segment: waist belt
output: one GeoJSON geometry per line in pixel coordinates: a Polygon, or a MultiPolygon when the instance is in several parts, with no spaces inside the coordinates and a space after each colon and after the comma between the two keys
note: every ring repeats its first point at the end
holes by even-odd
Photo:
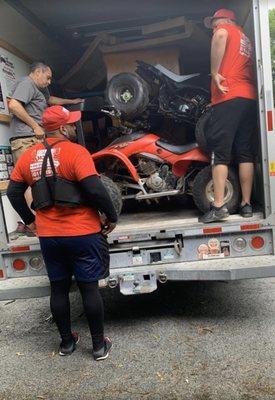
{"type": "Polygon", "coordinates": [[[59,140],[51,145],[47,144],[46,139],[43,144],[46,148],[46,153],[42,163],[41,178],[34,183],[31,188],[33,198],[32,209],[37,210],[53,206],[76,207],[84,203],[84,201],[81,190],[78,183],[76,182],[65,179],[57,175],[52,155],[51,150],[56,144],[67,140],[59,140]],[[52,172],[52,176],[46,176],[48,161],[49,160],[52,172]]]}

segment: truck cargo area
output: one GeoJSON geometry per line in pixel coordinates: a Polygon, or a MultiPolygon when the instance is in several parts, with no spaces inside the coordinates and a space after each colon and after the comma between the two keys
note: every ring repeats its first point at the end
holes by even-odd
{"type": "MultiPolygon", "coordinates": [[[[31,59],[44,58],[46,52],[46,60],[53,68],[55,80],[52,90],[57,94],[74,97],[83,96],[85,100],[82,119],[83,127],[83,143],[92,152],[98,151],[112,140],[108,136],[107,129],[113,122],[96,108],[99,94],[103,99],[107,81],[115,74],[122,71],[135,72],[135,63],[138,59],[154,64],[161,64],[176,74],[184,74],[201,73],[203,84],[209,87],[209,71],[211,30],[206,29],[203,22],[205,16],[212,15],[215,10],[224,6],[224,1],[185,1],[174,0],[168,3],[164,1],[137,2],[130,0],[126,6],[124,1],[102,1],[100,9],[97,2],[82,1],[78,3],[71,1],[67,2],[67,11],[60,3],[54,3],[51,13],[42,1],[26,2],[25,6],[15,5],[11,2],[3,7],[4,18],[1,33],[31,59]],[[41,42],[45,46],[33,47],[33,43],[24,28],[31,23],[34,31],[40,30],[41,42]],[[17,22],[17,34],[11,32],[7,25],[17,22]],[[40,27],[38,21],[43,21],[40,27]],[[64,48],[64,39],[67,44],[64,48]]],[[[135,217],[138,222],[136,229],[147,229],[146,224],[142,228],[140,220],[150,219],[154,225],[159,226],[161,220],[164,227],[170,221],[184,227],[197,223],[198,214],[196,207],[189,209],[176,208],[163,213],[157,210],[152,214],[122,215],[118,230],[123,230],[135,217]]],[[[253,219],[265,216],[269,207],[266,191],[261,144],[259,149],[255,179],[253,198],[256,208],[262,214],[256,214],[253,219]]],[[[239,22],[254,44],[253,2],[249,0],[230,2],[230,7],[235,11],[239,22]]],[[[186,139],[182,130],[164,127],[159,134],[172,143],[180,143],[186,139]]],[[[12,216],[13,224],[7,223],[9,234],[16,228],[16,218],[12,216]]],[[[231,216],[227,224],[236,221],[240,216],[231,216]]],[[[142,211],[147,212],[146,202],[142,211]]],[[[259,122],[259,138],[261,128],[259,122]]],[[[4,214],[8,217],[9,211],[4,214]]]]}
{"type": "MultiPolygon", "coordinates": [[[[153,65],[160,64],[175,74],[182,75],[197,73],[201,74],[201,84],[209,88],[211,30],[206,29],[202,20],[220,8],[228,7],[236,13],[239,23],[253,43],[258,94],[258,150],[253,191],[254,214],[252,218],[243,218],[237,213],[218,223],[203,224],[198,221],[201,213],[189,198],[185,206],[175,205],[171,195],[167,202],[157,201],[150,197],[124,207],[116,228],[108,237],[110,248],[110,277],[102,282],[101,286],[120,287],[120,291],[125,295],[147,293],[156,289],[158,283],[164,283],[169,280],[231,280],[275,276],[274,236],[275,218],[275,152],[272,83],[269,52],[266,47],[268,31],[268,13],[262,6],[262,1],[184,0],[118,1],[104,0],[100,2],[84,0],[77,2],[70,0],[49,5],[41,0],[16,2],[12,1],[1,2],[1,8],[0,47],[4,46],[8,59],[11,55],[20,67],[20,76],[27,75],[29,64],[35,60],[45,60],[52,68],[55,78],[51,88],[53,95],[70,98],[81,97],[86,98],[82,110],[82,124],[78,141],[92,153],[97,152],[112,142],[108,129],[114,126],[114,119],[102,112],[102,105],[106,100],[106,87],[111,78],[120,72],[135,72],[137,59],[153,65]]],[[[48,295],[48,282],[38,238],[22,236],[9,240],[20,219],[14,212],[10,205],[4,188],[1,193],[0,232],[1,259],[0,270],[0,300],[48,295]]],[[[155,133],[174,144],[185,144],[189,139],[182,130],[168,124],[155,133]]],[[[13,136],[6,125],[2,131],[0,125],[0,145],[9,146],[9,138],[13,136]]],[[[129,203],[134,199],[129,195],[129,203]]]]}

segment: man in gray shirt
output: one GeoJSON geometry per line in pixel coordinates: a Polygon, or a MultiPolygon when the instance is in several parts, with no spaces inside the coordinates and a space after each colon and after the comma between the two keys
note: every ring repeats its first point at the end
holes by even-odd
{"type": "Polygon", "coordinates": [[[81,99],[65,99],[51,96],[48,90],[52,77],[52,72],[50,67],[41,62],[35,62],[30,67],[30,74],[18,80],[15,85],[9,103],[9,108],[13,116],[10,127],[13,136],[10,140],[14,162],[15,163],[23,152],[29,147],[36,143],[43,138],[44,134],[41,124],[41,119],[43,111],[50,105],[61,105],[76,104],[84,101],[81,99]]]}
{"type": "MultiPolygon", "coordinates": [[[[44,132],[41,121],[44,110],[50,105],[60,105],[77,104],[85,101],[81,99],[65,99],[51,96],[48,90],[52,77],[52,73],[51,68],[42,62],[35,62],[30,67],[30,74],[18,80],[15,84],[9,103],[9,109],[13,116],[10,127],[12,134],[10,141],[14,164],[16,163],[20,156],[24,153],[26,149],[36,144],[44,138],[44,132]]],[[[23,222],[18,222],[18,228],[10,235],[10,239],[15,239],[20,235],[34,236],[33,234],[23,222]]],[[[24,193],[29,206],[32,202],[32,198],[30,188],[24,193]]]]}

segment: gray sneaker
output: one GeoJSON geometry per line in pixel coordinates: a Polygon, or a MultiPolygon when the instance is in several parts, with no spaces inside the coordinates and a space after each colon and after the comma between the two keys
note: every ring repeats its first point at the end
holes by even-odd
{"type": "Polygon", "coordinates": [[[96,361],[105,360],[109,355],[110,351],[112,347],[112,342],[107,336],[104,340],[104,346],[100,349],[97,351],[93,351],[93,356],[96,361]]]}
{"type": "Polygon", "coordinates": [[[239,212],[242,217],[247,218],[251,217],[253,216],[253,212],[252,205],[247,203],[246,204],[242,206],[243,205],[240,205],[239,212]]]}
{"type": "Polygon", "coordinates": [[[72,354],[75,350],[78,343],[80,339],[80,337],[76,332],[72,332],[72,337],[70,341],[68,342],[66,342],[62,341],[59,347],[59,351],[58,351],[60,356],[67,356],[72,354]]]}
{"type": "Polygon", "coordinates": [[[216,207],[213,205],[212,204],[210,210],[203,215],[204,216],[199,217],[198,221],[203,223],[207,223],[216,222],[220,221],[226,218],[230,215],[226,205],[224,205],[221,207],[216,207]]]}

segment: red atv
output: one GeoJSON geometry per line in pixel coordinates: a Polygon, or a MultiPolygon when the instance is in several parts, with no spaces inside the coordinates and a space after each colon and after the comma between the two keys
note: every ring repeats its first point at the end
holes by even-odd
{"type": "MultiPolygon", "coordinates": [[[[191,143],[183,145],[174,145],[170,144],[151,133],[141,133],[137,132],[121,136],[99,152],[92,155],[98,170],[109,178],[104,178],[104,183],[109,190],[117,210],[121,211],[122,203],[129,199],[152,201],[157,201],[161,198],[176,196],[178,202],[184,206],[188,194],[192,196],[197,207],[203,212],[207,211],[213,199],[213,184],[208,155],[199,149],[197,143],[191,143]]],[[[239,188],[238,177],[234,169],[230,168],[226,187],[225,200],[231,213],[235,212],[239,203],[239,188]]]]}

